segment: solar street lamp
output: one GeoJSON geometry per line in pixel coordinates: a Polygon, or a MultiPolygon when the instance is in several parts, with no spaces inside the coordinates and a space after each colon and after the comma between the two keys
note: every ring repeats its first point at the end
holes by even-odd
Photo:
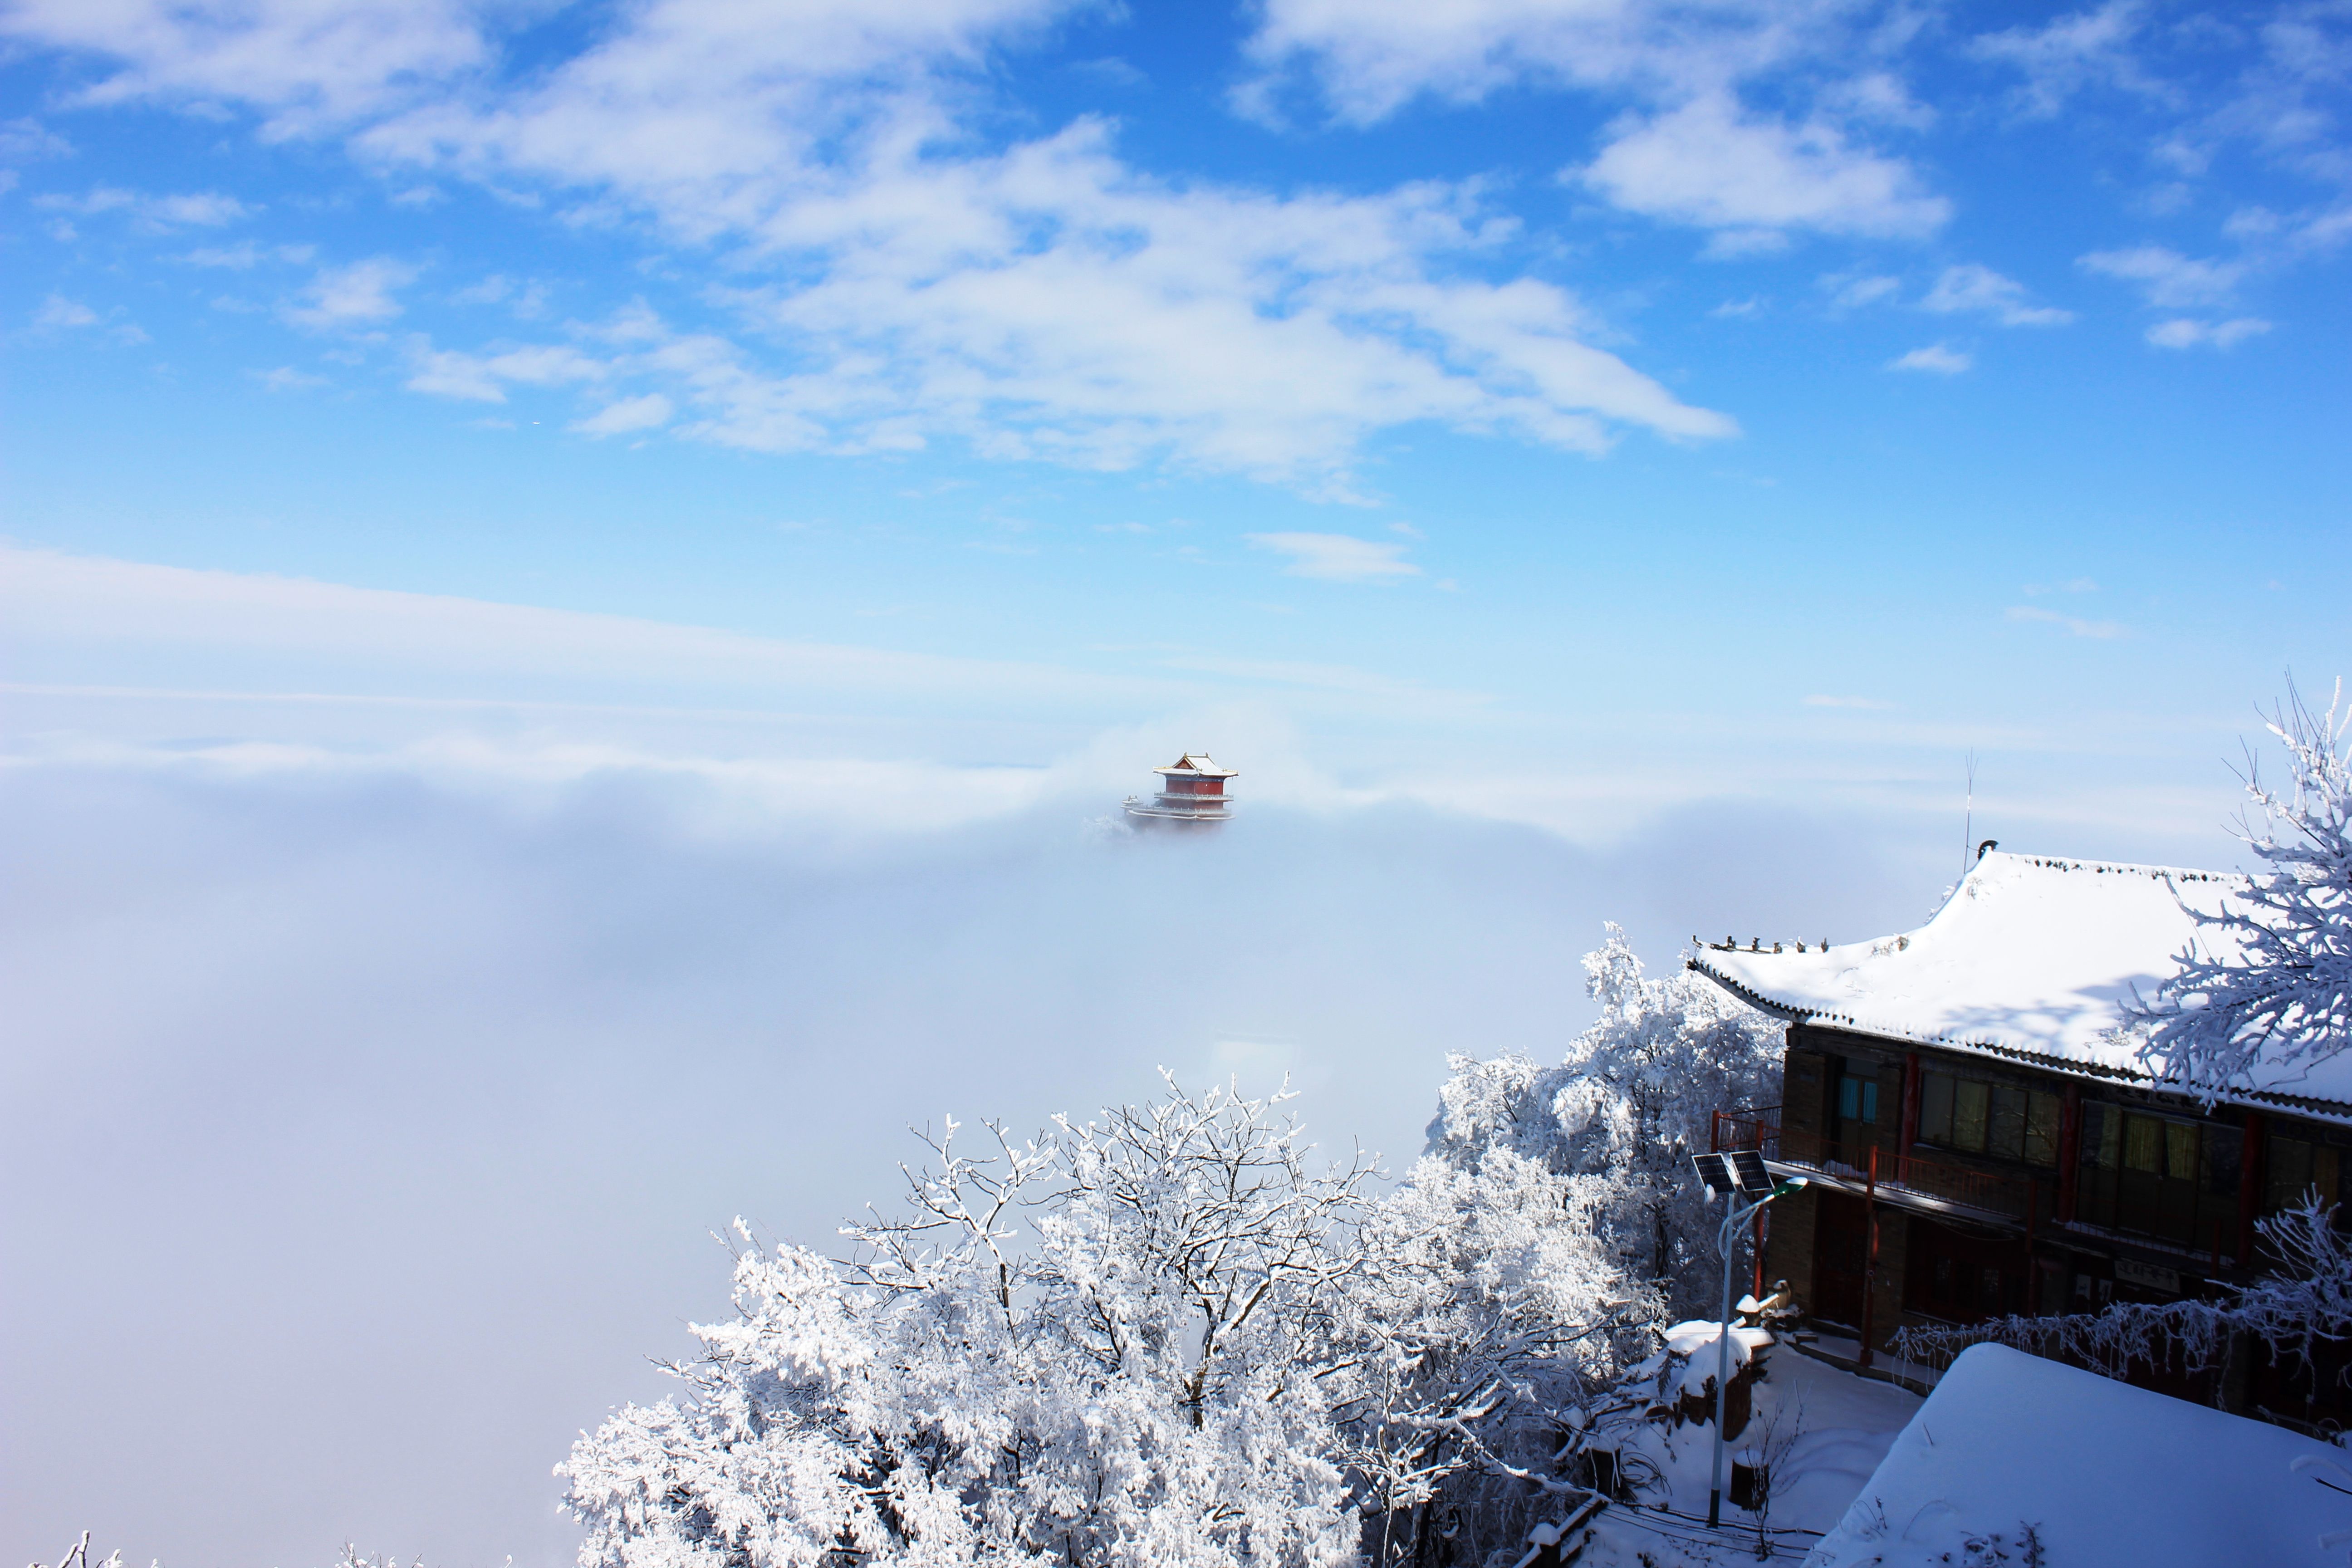
{"type": "Polygon", "coordinates": [[[1719,1194],[1728,1198],[1730,1208],[1718,1232],[1724,1268],[1708,1525],[1719,1525],[1730,1339],[1732,1331],[1732,1243],[1740,1225],[1774,1199],[1794,1193],[1807,1184],[1805,1177],[1774,1178],[1758,1150],[1693,1155],[1693,1163],[1706,1188],[1706,1201],[1711,1204],[1719,1194]]]}

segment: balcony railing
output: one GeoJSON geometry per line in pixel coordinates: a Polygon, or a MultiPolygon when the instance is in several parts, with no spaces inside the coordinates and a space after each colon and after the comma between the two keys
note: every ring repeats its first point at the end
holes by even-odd
{"type": "Polygon", "coordinates": [[[1772,1161],[1820,1173],[1899,1199],[1908,1196],[2013,1221],[2031,1228],[2051,1222],[2054,1187],[2051,1181],[1992,1172],[1885,1150],[1860,1141],[1847,1142],[1780,1126],[1779,1107],[1715,1112],[1713,1140],[1717,1150],[1755,1149],[1772,1161]]]}

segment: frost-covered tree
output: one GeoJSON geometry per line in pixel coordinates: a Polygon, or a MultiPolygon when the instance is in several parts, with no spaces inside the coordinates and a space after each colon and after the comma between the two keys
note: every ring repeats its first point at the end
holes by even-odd
{"type": "Polygon", "coordinates": [[[2352,758],[2346,746],[2352,713],[2342,702],[2340,683],[2326,714],[2315,713],[2293,687],[2266,726],[2286,752],[2288,779],[2284,787],[2266,782],[2251,752],[2244,780],[2251,808],[2241,817],[2240,837],[2265,866],[2216,913],[2191,911],[2202,931],[2179,956],[2179,970],[2137,1014],[2147,1032],[2139,1055],[2158,1078],[2201,1095],[2210,1103],[2220,1092],[2249,1083],[2255,1065],[2305,1070],[2352,1048],[2352,758]]]}
{"type": "Polygon", "coordinates": [[[842,1263],[794,1246],[738,1252],[734,1321],[695,1328],[703,1353],[674,1370],[687,1385],[685,1398],[624,1409],[576,1446],[565,1467],[571,1508],[588,1529],[583,1563],[618,1568],[1016,1563],[1306,1566],[1353,1561],[1359,1536],[1333,1405],[1349,1396],[1370,1341],[1355,1319],[1370,1161],[1311,1170],[1296,1125],[1270,1100],[1174,1092],[1165,1100],[1023,1144],[1002,1134],[988,1159],[968,1158],[949,1133],[935,1143],[938,1169],[911,1173],[908,1213],[849,1228],[858,1256],[842,1263]]]}
{"type": "Polygon", "coordinates": [[[2336,1208],[2312,1192],[2301,1205],[2256,1222],[2277,1267],[2263,1277],[2211,1300],[2190,1299],[2158,1304],[2116,1303],[2099,1312],[2038,1317],[2011,1316],[1966,1326],[1904,1329],[1889,1345],[1896,1357],[1943,1365],[1973,1343],[1994,1342],[2122,1377],[2134,1366],[2178,1365],[2187,1372],[2223,1367],[2236,1346],[2250,1340],[2272,1357],[2315,1372],[2317,1346],[2352,1340],[2352,1241],[2336,1225],[2336,1208]]]}
{"type": "Polygon", "coordinates": [[[1455,1055],[1431,1133],[1430,1153],[1461,1171],[1507,1170],[1517,1161],[1547,1173],[1549,1205],[1565,1216],[1588,1276],[1614,1279],[1612,1289],[1643,1293],[1661,1314],[1688,1315],[1712,1303],[1717,1274],[1713,1236],[1720,1213],[1706,1207],[1688,1164],[1689,1153],[1707,1148],[1711,1113],[1718,1108],[1774,1103],[1779,1098],[1784,1038],[1782,1026],[1686,968],[1662,979],[1648,978],[1620,928],[1612,923],[1602,947],[1584,958],[1588,992],[1601,1005],[1601,1016],[1571,1044],[1560,1065],[1546,1068],[1521,1056],[1482,1061],[1455,1055]]]}
{"type": "Polygon", "coordinates": [[[1574,1473],[1574,1437],[1598,1394],[1650,1347],[1648,1303],[1593,1251],[1591,1230],[1555,1175],[1504,1148],[1465,1169],[1436,1156],[1425,1156],[1366,1225],[1366,1269],[1350,1285],[1368,1352],[1341,1414],[1342,1458],[1368,1521],[1365,1548],[1372,1563],[1425,1561],[1434,1535],[1449,1536],[1456,1547],[1519,1541],[1549,1493],[1564,1490],[1574,1473]]]}
{"type": "MultiPolygon", "coordinates": [[[[1604,945],[1583,961],[1601,1015],[1552,1068],[1518,1056],[1484,1061],[1454,1055],[1425,1153],[1374,1226],[1415,1242],[1384,1248],[1378,1283],[1423,1282],[1423,1314],[1371,1313],[1376,1323],[1443,1322],[1397,1407],[1368,1429],[1401,1459],[1391,1497],[1410,1511],[1412,1546],[1435,1521],[1491,1546],[1515,1542],[1578,1477],[1577,1453],[1606,1413],[1625,1373],[1657,1347],[1653,1327],[1714,1297],[1714,1213],[1701,1205],[1686,1156],[1705,1145],[1711,1110],[1777,1099],[1781,1043],[1779,1026],[1686,969],[1662,980],[1646,978],[1622,930],[1609,925],[1604,945]]],[[[1382,1539],[1395,1540],[1395,1517],[1383,1520],[1382,1539]]]]}

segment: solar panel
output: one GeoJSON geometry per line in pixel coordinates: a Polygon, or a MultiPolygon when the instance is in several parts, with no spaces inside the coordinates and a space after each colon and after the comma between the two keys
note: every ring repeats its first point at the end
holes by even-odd
{"type": "Polygon", "coordinates": [[[1761,1152],[1751,1150],[1743,1150],[1729,1153],[1734,1183],[1738,1190],[1748,1196],[1760,1196],[1771,1191],[1775,1182],[1767,1170],[1761,1152]]]}
{"type": "Polygon", "coordinates": [[[1693,1163],[1701,1179],[1711,1192],[1728,1193],[1737,1190],[1735,1179],[1726,1156],[1717,1153],[1694,1154],[1693,1163]]]}

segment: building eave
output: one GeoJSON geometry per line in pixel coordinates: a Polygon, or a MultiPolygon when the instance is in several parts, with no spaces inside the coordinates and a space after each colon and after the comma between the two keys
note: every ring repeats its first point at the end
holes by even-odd
{"type": "MultiPolygon", "coordinates": [[[[2071,1077],[2117,1083],[2184,1099],[2198,1099],[2194,1092],[2164,1085],[2148,1072],[2037,1052],[1990,1038],[1929,1034],[1789,1003],[1757,991],[1697,957],[1688,957],[1685,966],[1705,975],[1749,1006],[1800,1025],[1827,1028],[1900,1045],[1925,1046],[1960,1053],[1989,1056],[2071,1077]]],[[[2285,1109],[2303,1116],[2352,1127],[2352,1104],[2276,1090],[2237,1089],[2218,1092],[2214,1100],[2245,1109],[2285,1109]]]]}

